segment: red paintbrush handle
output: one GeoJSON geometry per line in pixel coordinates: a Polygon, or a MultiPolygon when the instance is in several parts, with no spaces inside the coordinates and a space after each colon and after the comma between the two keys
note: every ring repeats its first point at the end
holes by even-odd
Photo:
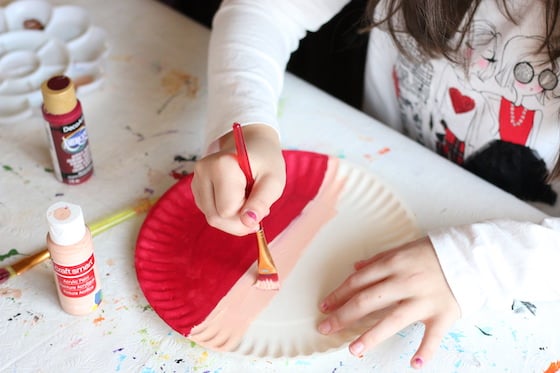
{"type": "Polygon", "coordinates": [[[246,189],[246,197],[250,194],[254,181],[251,170],[247,151],[242,131],[242,126],[237,122],[233,124],[233,129],[236,148],[237,156],[237,160],[239,165],[245,176],[247,184],[246,189]]]}

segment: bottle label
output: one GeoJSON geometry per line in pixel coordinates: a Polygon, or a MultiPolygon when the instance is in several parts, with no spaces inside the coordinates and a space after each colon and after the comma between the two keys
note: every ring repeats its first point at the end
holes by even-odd
{"type": "Polygon", "coordinates": [[[74,122],[61,126],[49,125],[50,134],[52,138],[53,154],[58,164],[58,170],[60,179],[64,182],[70,184],[78,184],[84,181],[93,171],[93,164],[89,144],[88,136],[83,115],[80,115],[74,122]]]}
{"type": "Polygon", "coordinates": [[[97,285],[95,275],[94,267],[95,261],[93,253],[88,259],[79,265],[71,266],[63,266],[58,264],[53,261],[53,265],[60,291],[65,296],[73,298],[79,298],[91,294],[96,289],[97,285]]]}

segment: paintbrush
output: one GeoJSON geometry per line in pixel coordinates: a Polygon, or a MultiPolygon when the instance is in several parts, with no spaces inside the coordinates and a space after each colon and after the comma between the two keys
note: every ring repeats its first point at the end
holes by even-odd
{"type": "MultiPolygon", "coordinates": [[[[148,211],[158,199],[156,198],[142,198],[133,206],[122,210],[92,223],[88,225],[92,235],[95,236],[135,216],[148,211]]],[[[44,261],[51,256],[46,248],[45,249],[24,258],[13,264],[6,267],[0,268],[0,284],[3,284],[11,278],[19,275],[23,273],[44,261]]]]}
{"type": "MultiPolygon", "coordinates": [[[[263,229],[262,222],[259,222],[259,227],[256,233],[257,237],[258,251],[258,275],[254,286],[260,289],[267,290],[279,290],[279,279],[277,270],[269,250],[263,229]]],[[[238,163],[245,176],[247,184],[245,190],[246,197],[249,195],[252,189],[254,182],[241,126],[239,123],[233,123],[233,129],[238,163]]]]}

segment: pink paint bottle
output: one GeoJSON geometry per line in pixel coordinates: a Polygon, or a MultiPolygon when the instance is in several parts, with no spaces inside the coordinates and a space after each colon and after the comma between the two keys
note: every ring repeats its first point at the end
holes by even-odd
{"type": "Polygon", "coordinates": [[[64,202],[57,202],[49,207],[46,214],[49,227],[49,232],[47,236],[47,247],[51,256],[59,300],[63,310],[70,314],[77,315],[84,315],[90,313],[98,307],[102,299],[102,291],[98,271],[96,270],[92,236],[90,230],[85,224],[82,209],[77,205],[64,202]]]}
{"type": "Polygon", "coordinates": [[[43,98],[42,112],[47,125],[46,127],[55,176],[60,181],[67,184],[79,184],[88,180],[93,175],[93,164],[86,127],[81,105],[77,98],[74,86],[70,78],[63,76],[55,76],[44,82],[41,87],[43,98]]]}

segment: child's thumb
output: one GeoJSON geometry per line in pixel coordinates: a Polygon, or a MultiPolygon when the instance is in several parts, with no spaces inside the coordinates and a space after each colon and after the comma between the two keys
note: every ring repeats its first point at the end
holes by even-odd
{"type": "Polygon", "coordinates": [[[275,183],[263,181],[258,183],[255,183],[251,192],[247,198],[245,203],[241,211],[241,220],[243,224],[251,228],[255,227],[256,228],[261,220],[270,214],[270,208],[274,202],[278,199],[282,192],[282,186],[279,186],[275,183]]]}

